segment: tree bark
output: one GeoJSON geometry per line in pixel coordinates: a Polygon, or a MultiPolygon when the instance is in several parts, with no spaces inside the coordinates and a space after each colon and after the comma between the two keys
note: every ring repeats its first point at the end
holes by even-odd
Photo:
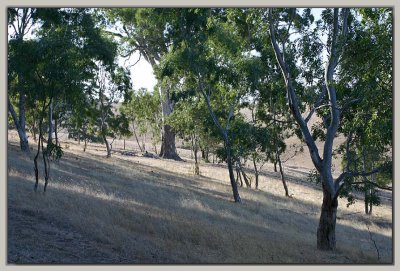
{"type": "Polygon", "coordinates": [[[226,138],[225,140],[225,146],[227,154],[227,160],[229,175],[232,188],[233,195],[234,199],[235,202],[239,203],[241,202],[241,198],[240,198],[236,181],[234,176],[233,165],[232,161],[230,145],[228,140],[226,138]]]}
{"type": "Polygon", "coordinates": [[[283,169],[279,153],[277,151],[276,153],[276,161],[278,162],[280,174],[282,182],[285,192],[285,196],[288,197],[292,197],[289,194],[288,188],[286,182],[284,175],[283,169]]]}
{"type": "Polygon", "coordinates": [[[135,137],[137,145],[138,143],[139,149],[142,153],[143,151],[144,153],[144,151],[140,145],[139,140],[139,138],[137,137],[135,125],[133,122],[132,125],[133,134],[135,137]]]}
{"type": "Polygon", "coordinates": [[[198,151],[196,146],[194,150],[195,165],[195,169],[194,171],[195,175],[200,175],[200,173],[198,161],[197,155],[198,151]]]}
{"type": "Polygon", "coordinates": [[[58,123],[57,118],[55,118],[54,121],[54,127],[55,141],[55,145],[58,146],[59,146],[58,137],[58,127],[57,129],[58,123]]]}
{"type": "MultiPolygon", "coordinates": [[[[26,117],[22,118],[21,114],[25,115],[25,109],[23,106],[22,114],[20,110],[20,115],[19,119],[10,100],[8,96],[8,109],[11,114],[12,117],[18,133],[20,140],[20,147],[22,151],[28,154],[30,154],[30,150],[26,133],[25,126],[25,121],[22,122],[20,121],[26,117]]],[[[20,101],[20,106],[21,104],[21,99],[20,101]]]]}
{"type": "Polygon", "coordinates": [[[336,250],[336,237],[335,233],[336,219],[338,203],[337,197],[332,198],[332,197],[323,181],[323,201],[321,209],[321,213],[317,233],[317,248],[323,250],[336,250]]]}
{"type": "Polygon", "coordinates": [[[250,188],[251,186],[251,182],[244,171],[244,170],[240,161],[240,159],[238,159],[239,171],[240,169],[241,175],[242,175],[244,180],[246,184],[246,187],[250,188]]]}
{"type": "Polygon", "coordinates": [[[166,124],[168,125],[164,125],[164,129],[163,138],[161,146],[160,157],[167,159],[182,160],[179,156],[176,151],[175,138],[175,133],[170,125],[166,124]]]}
{"type": "Polygon", "coordinates": [[[259,185],[259,174],[257,166],[255,157],[253,157],[253,164],[255,172],[255,189],[258,189],[259,185]]]}
{"type": "Polygon", "coordinates": [[[53,127],[52,122],[53,105],[53,103],[52,98],[50,101],[48,115],[48,137],[47,144],[51,144],[52,142],[53,127]]]}
{"type": "Polygon", "coordinates": [[[106,146],[107,152],[107,158],[111,157],[111,148],[107,139],[105,135],[103,135],[103,139],[106,146]]]}
{"type": "Polygon", "coordinates": [[[166,117],[170,115],[173,110],[173,106],[172,102],[169,97],[169,92],[166,87],[163,91],[160,87],[160,89],[162,100],[161,104],[162,108],[162,113],[163,129],[161,147],[160,154],[159,156],[166,159],[182,160],[177,153],[176,148],[175,137],[175,133],[170,125],[166,124],[165,121],[166,117]]]}

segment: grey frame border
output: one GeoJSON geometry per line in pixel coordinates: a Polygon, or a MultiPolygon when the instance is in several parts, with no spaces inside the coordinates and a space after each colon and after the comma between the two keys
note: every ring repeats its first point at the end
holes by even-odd
{"type": "MultiPolygon", "coordinates": [[[[185,269],[187,268],[200,270],[204,268],[228,270],[256,269],[260,270],[267,268],[283,270],[295,268],[301,270],[318,269],[333,270],[339,267],[341,268],[358,270],[358,268],[365,270],[395,270],[400,260],[400,251],[394,246],[400,242],[399,237],[397,233],[399,229],[398,216],[395,215],[398,203],[396,199],[399,193],[398,187],[394,183],[393,214],[393,265],[302,265],[298,266],[294,265],[208,265],[201,266],[197,265],[136,265],[132,266],[92,265],[8,265],[6,248],[7,238],[6,226],[7,220],[7,107],[7,73],[7,8],[14,6],[33,6],[38,7],[53,6],[112,7],[124,7],[128,6],[137,7],[215,7],[219,6],[230,7],[256,7],[279,6],[308,7],[331,7],[336,6],[362,7],[367,6],[394,7],[394,13],[394,71],[394,79],[397,79],[399,74],[398,69],[400,62],[399,53],[400,35],[398,26],[400,26],[400,2],[395,0],[365,0],[361,2],[354,0],[336,0],[335,3],[315,0],[304,0],[300,1],[290,0],[274,0],[270,1],[254,0],[247,1],[241,0],[237,1],[221,0],[196,0],[192,1],[176,0],[149,0],[145,1],[114,0],[110,5],[110,1],[100,0],[85,0],[81,1],[73,0],[62,0],[55,2],[48,0],[34,0],[30,1],[22,0],[3,0],[0,4],[1,20],[0,27],[1,39],[0,50],[3,61],[0,70],[0,82],[3,82],[3,87],[0,91],[0,125],[1,129],[0,138],[0,149],[2,153],[0,157],[1,190],[0,203],[0,212],[3,223],[0,223],[0,264],[0,270],[18,270],[26,268],[30,270],[68,270],[72,267],[82,269],[94,270],[125,269],[156,270],[160,269],[169,270],[185,269]]],[[[400,111],[399,103],[400,99],[396,92],[397,87],[396,80],[394,80],[394,117],[393,121],[394,127],[394,138],[399,135],[400,129],[396,124],[400,111]]],[[[399,146],[394,142],[394,181],[398,176],[397,167],[399,163],[395,157],[399,152],[399,146]]]]}

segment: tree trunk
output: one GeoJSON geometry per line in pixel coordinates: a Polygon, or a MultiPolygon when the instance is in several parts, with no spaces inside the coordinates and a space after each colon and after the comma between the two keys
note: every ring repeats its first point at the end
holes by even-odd
{"type": "Polygon", "coordinates": [[[48,137],[47,144],[52,144],[52,138],[53,130],[52,119],[53,107],[53,103],[51,99],[50,101],[48,115],[48,137]]]}
{"type": "Polygon", "coordinates": [[[276,161],[278,162],[279,168],[280,173],[282,182],[285,192],[285,196],[288,197],[292,197],[289,194],[288,188],[286,182],[284,175],[284,174],[281,162],[280,156],[278,152],[276,152],[276,161]]]}
{"type": "Polygon", "coordinates": [[[195,175],[200,175],[198,160],[197,155],[198,151],[196,146],[194,150],[195,166],[195,171],[194,169],[195,175]]]}
{"type": "Polygon", "coordinates": [[[276,160],[272,163],[274,163],[274,172],[277,172],[277,161],[276,160]]]}
{"type": "Polygon", "coordinates": [[[195,161],[195,165],[194,174],[196,175],[200,175],[198,160],[198,155],[197,157],[198,151],[198,146],[196,136],[194,135],[195,136],[191,136],[192,149],[193,151],[195,161]]]}
{"type": "Polygon", "coordinates": [[[36,154],[34,158],[34,162],[35,180],[34,191],[36,192],[37,190],[39,178],[38,171],[38,167],[37,160],[40,152],[41,140],[41,129],[39,129],[39,136],[37,150],[36,154]]]}
{"type": "Polygon", "coordinates": [[[172,112],[173,104],[169,97],[169,92],[167,88],[163,89],[165,90],[160,89],[160,93],[162,98],[163,98],[161,103],[162,109],[163,131],[161,146],[160,157],[168,159],[183,160],[179,156],[176,151],[175,138],[175,133],[170,125],[164,123],[167,116],[169,116],[172,112]]]}
{"type": "Polygon", "coordinates": [[[225,145],[227,156],[227,160],[229,175],[233,193],[234,201],[240,203],[241,201],[241,199],[238,190],[237,184],[235,180],[233,168],[230,145],[228,140],[226,138],[225,141],[225,145]]]}
{"type": "Polygon", "coordinates": [[[106,137],[106,136],[103,135],[103,139],[106,146],[107,152],[107,158],[111,157],[111,149],[108,141],[106,137]]]}
{"type": "Polygon", "coordinates": [[[57,118],[55,118],[54,121],[54,127],[55,141],[55,145],[58,146],[58,127],[57,129],[58,123],[57,118]]]}
{"type": "Polygon", "coordinates": [[[236,183],[239,183],[240,187],[243,187],[243,183],[240,171],[238,167],[236,167],[236,175],[237,173],[236,178],[236,183]]]}
{"type": "Polygon", "coordinates": [[[317,233],[317,245],[318,249],[325,250],[336,250],[336,237],[335,233],[336,219],[338,203],[337,196],[332,200],[330,193],[323,182],[323,203],[322,203],[320,219],[318,228],[317,233]]]}
{"type": "MultiPolygon", "coordinates": [[[[28,153],[26,154],[30,154],[30,151],[28,141],[26,134],[25,125],[25,120],[24,121],[25,116],[25,110],[24,106],[21,113],[21,107],[20,110],[20,115],[19,119],[10,100],[8,96],[8,109],[11,114],[12,117],[18,133],[20,140],[20,147],[22,151],[28,153]],[[22,119],[21,114],[23,114],[23,118],[22,119]],[[21,120],[24,120],[22,123],[21,124],[21,120]]],[[[21,98],[20,100],[20,107],[21,105],[21,98]]]]}
{"type": "Polygon", "coordinates": [[[44,191],[45,193],[47,188],[50,172],[50,163],[49,159],[50,155],[47,151],[48,149],[48,145],[52,142],[48,142],[47,145],[47,149],[45,152],[43,143],[43,139],[42,137],[41,144],[42,152],[42,156],[44,164],[45,174],[45,178],[44,191]]]}
{"type": "Polygon", "coordinates": [[[84,147],[83,152],[86,152],[87,144],[87,139],[85,136],[84,141],[84,147]]]}
{"type": "Polygon", "coordinates": [[[250,188],[251,186],[251,182],[244,171],[244,170],[241,164],[240,159],[238,161],[239,169],[244,180],[246,184],[246,187],[250,188]]]}
{"type": "Polygon", "coordinates": [[[259,185],[259,174],[257,166],[255,157],[253,157],[253,164],[255,172],[255,189],[258,189],[259,185]]]}
{"type": "Polygon", "coordinates": [[[176,151],[175,140],[175,134],[173,131],[172,127],[169,125],[164,125],[164,130],[163,137],[160,154],[160,157],[168,159],[181,160],[182,160],[179,156],[176,151]]]}

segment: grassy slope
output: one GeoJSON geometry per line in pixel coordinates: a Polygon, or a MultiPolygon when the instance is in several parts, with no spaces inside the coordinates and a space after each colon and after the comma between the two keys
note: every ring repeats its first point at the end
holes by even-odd
{"type": "Polygon", "coordinates": [[[50,184],[47,194],[33,192],[33,162],[19,151],[16,135],[12,131],[9,135],[8,159],[8,262],[17,263],[238,263],[378,263],[374,240],[378,248],[381,262],[391,262],[392,252],[392,237],[391,202],[374,209],[375,214],[370,218],[363,216],[361,202],[348,209],[344,207],[346,202],[341,200],[338,215],[337,236],[338,248],[337,252],[323,252],[316,250],[316,231],[321,200],[319,187],[304,183],[304,174],[288,170],[289,187],[294,195],[293,199],[285,199],[278,176],[268,166],[262,179],[261,191],[242,188],[240,192],[244,203],[239,205],[232,202],[231,192],[225,167],[215,165],[201,165],[202,177],[196,177],[191,174],[192,161],[180,162],[140,157],[127,157],[116,154],[110,159],[106,159],[103,150],[90,145],[87,153],[81,153],[81,147],[72,142],[60,162],[52,163],[50,184]]]}

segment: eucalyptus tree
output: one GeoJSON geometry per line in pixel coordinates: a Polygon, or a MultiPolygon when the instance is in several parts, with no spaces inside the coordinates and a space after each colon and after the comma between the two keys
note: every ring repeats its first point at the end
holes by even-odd
{"type": "MultiPolygon", "coordinates": [[[[301,15],[297,9],[271,9],[265,15],[265,19],[268,23],[271,46],[274,50],[275,57],[284,79],[289,109],[298,125],[302,136],[307,145],[311,159],[321,179],[323,191],[323,200],[320,219],[317,234],[317,245],[319,249],[333,250],[336,246],[336,237],[335,233],[338,198],[343,186],[351,182],[351,177],[362,176],[369,176],[383,169],[379,167],[368,171],[356,171],[348,166],[337,178],[333,178],[332,169],[333,143],[343,125],[341,121],[349,106],[358,101],[354,98],[357,92],[352,89],[353,81],[349,81],[339,73],[346,68],[342,64],[347,58],[346,53],[350,39],[354,38],[354,26],[358,18],[354,15],[355,11],[347,8],[324,9],[321,13],[321,19],[315,22],[310,9],[304,9],[301,15]],[[309,127],[308,123],[311,117],[316,111],[323,120],[319,126],[309,127]],[[323,154],[321,156],[316,144],[317,137],[324,140],[323,154]],[[343,95],[342,85],[347,85],[348,95],[343,95]],[[309,113],[305,112],[305,104],[310,108],[309,113]],[[298,38],[291,36],[296,31],[298,38]],[[322,58],[324,53],[327,53],[326,59],[322,58]],[[321,39],[326,37],[326,42],[321,39]]],[[[350,146],[352,142],[352,137],[348,135],[346,145],[350,146]]],[[[376,93],[377,89],[371,89],[371,93],[376,93]]],[[[347,160],[350,152],[347,152],[347,160]]]]}
{"type": "Polygon", "coordinates": [[[152,143],[155,148],[162,138],[160,134],[162,123],[162,114],[160,106],[160,97],[158,92],[150,92],[142,87],[141,89],[129,91],[121,106],[120,110],[128,119],[132,129],[136,141],[141,152],[146,152],[146,134],[150,133],[152,137],[152,143]],[[143,137],[142,144],[139,141],[138,135],[143,137]]]}
{"type": "Polygon", "coordinates": [[[15,80],[15,90],[9,89],[8,96],[8,110],[12,117],[20,139],[20,147],[22,151],[30,153],[27,135],[26,134],[26,112],[25,108],[26,100],[26,91],[27,83],[25,79],[26,73],[30,71],[29,62],[26,61],[29,56],[29,43],[27,46],[26,43],[29,35],[37,19],[36,13],[36,9],[32,8],[8,8],[8,24],[9,52],[8,56],[9,66],[9,86],[15,80]],[[18,96],[18,111],[15,110],[13,104],[10,100],[11,96],[18,96]],[[14,77],[13,81],[10,76],[14,77]]]}
{"type": "Polygon", "coordinates": [[[246,50],[244,42],[238,34],[236,27],[232,22],[229,15],[230,9],[185,9],[181,10],[166,10],[163,14],[168,20],[168,26],[165,31],[165,35],[171,37],[173,45],[168,53],[161,61],[158,71],[158,76],[162,78],[174,78],[175,82],[183,85],[179,89],[204,101],[211,118],[220,135],[224,145],[229,174],[235,202],[241,202],[235,179],[233,166],[232,147],[230,137],[230,126],[239,108],[241,99],[252,86],[250,82],[256,76],[253,72],[254,59],[247,54],[243,54],[246,50]]]}
{"type": "MultiPolygon", "coordinates": [[[[23,72],[25,98],[29,100],[29,106],[36,106],[38,121],[37,119],[39,134],[38,149],[34,159],[36,180],[35,191],[38,185],[38,173],[37,160],[41,149],[45,168],[45,183],[44,190],[46,190],[49,176],[49,157],[54,154],[58,157],[62,154],[61,148],[52,143],[51,137],[52,129],[47,130],[49,140],[45,149],[44,144],[44,134],[43,125],[47,115],[48,128],[52,128],[52,113],[49,109],[53,102],[65,102],[73,106],[85,96],[88,80],[93,77],[93,72],[96,60],[110,66],[114,60],[116,48],[111,41],[107,40],[103,35],[90,11],[86,9],[64,9],[44,8],[36,10],[38,20],[36,28],[31,39],[21,42],[10,40],[9,45],[9,82],[15,82],[14,78],[18,77],[19,70],[23,72]]],[[[13,84],[8,84],[13,95],[13,84]]]]}
{"type": "Polygon", "coordinates": [[[98,136],[102,139],[107,151],[107,158],[112,156],[112,145],[118,134],[123,135],[130,135],[129,128],[129,123],[124,113],[120,114],[116,112],[116,105],[124,95],[131,87],[129,73],[121,67],[115,67],[107,68],[98,63],[98,67],[90,86],[90,97],[92,105],[93,114],[92,115],[94,124],[97,128],[98,136]],[[108,141],[111,136],[112,142],[108,141]]]}
{"type": "MultiPolygon", "coordinates": [[[[356,14],[362,19],[353,23],[353,36],[348,42],[339,73],[346,81],[340,85],[340,95],[353,98],[355,102],[349,105],[342,115],[342,124],[339,129],[348,139],[348,144],[342,144],[340,152],[344,154],[348,153],[343,162],[343,167],[353,171],[366,172],[372,171],[377,167],[390,167],[392,159],[391,154],[392,143],[393,101],[393,86],[392,82],[393,64],[392,46],[393,16],[391,9],[385,8],[378,8],[374,9],[363,9],[355,10],[356,14]]],[[[377,194],[377,188],[390,189],[389,185],[392,179],[391,171],[379,171],[371,176],[356,176],[344,187],[347,192],[352,191],[355,182],[357,183],[355,188],[364,192],[365,214],[371,214],[373,205],[380,205],[380,200],[377,194]]]]}
{"type": "MultiPolygon", "coordinates": [[[[139,60],[143,57],[155,70],[163,57],[168,51],[171,45],[171,41],[167,35],[165,35],[165,30],[168,26],[164,16],[159,16],[163,9],[147,8],[123,8],[115,9],[103,9],[106,15],[106,18],[109,23],[107,31],[117,38],[120,44],[120,53],[122,57],[129,58],[135,53],[139,52],[139,60]]],[[[162,138],[160,156],[164,158],[170,159],[181,160],[176,151],[175,132],[165,120],[172,113],[174,105],[172,101],[169,86],[158,83],[161,101],[163,127],[162,128],[162,138]]]]}

